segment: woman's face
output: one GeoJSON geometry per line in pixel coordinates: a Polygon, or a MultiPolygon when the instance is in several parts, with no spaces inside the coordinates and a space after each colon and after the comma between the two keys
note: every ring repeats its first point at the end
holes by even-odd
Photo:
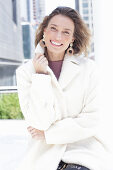
{"type": "Polygon", "coordinates": [[[54,53],[59,54],[57,53],[61,54],[64,54],[65,51],[68,47],[70,43],[74,41],[73,35],[74,31],[74,25],[73,21],[69,18],[65,16],[58,14],[60,15],[57,15],[51,18],[51,20],[50,20],[48,25],[45,29],[44,31],[45,43],[48,51],[54,53]]]}

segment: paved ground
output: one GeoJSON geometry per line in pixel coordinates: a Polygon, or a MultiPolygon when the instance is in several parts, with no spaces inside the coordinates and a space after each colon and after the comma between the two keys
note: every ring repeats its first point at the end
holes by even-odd
{"type": "Polygon", "coordinates": [[[0,170],[15,170],[15,169],[18,165],[23,157],[27,148],[27,141],[28,135],[27,137],[25,122],[20,120],[0,120],[0,170]]]}

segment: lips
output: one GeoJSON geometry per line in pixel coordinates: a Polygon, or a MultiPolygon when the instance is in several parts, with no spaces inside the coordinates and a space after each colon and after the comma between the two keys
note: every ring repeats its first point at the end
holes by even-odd
{"type": "Polygon", "coordinates": [[[54,46],[59,47],[63,45],[63,44],[50,40],[51,44],[54,46]]]}

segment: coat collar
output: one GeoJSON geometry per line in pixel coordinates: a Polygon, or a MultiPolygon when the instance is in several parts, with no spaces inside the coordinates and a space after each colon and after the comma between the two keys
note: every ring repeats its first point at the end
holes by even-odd
{"type": "Polygon", "coordinates": [[[77,76],[80,70],[80,58],[75,56],[70,56],[72,57],[65,55],[64,60],[63,62],[61,71],[59,79],[57,80],[52,70],[48,67],[48,71],[52,78],[52,82],[58,87],[61,92],[64,88],[66,88],[69,83],[70,83],[73,78],[77,76]]]}
{"type": "MultiPolygon", "coordinates": [[[[59,88],[59,89],[62,93],[62,89],[66,88],[66,86],[70,83],[73,78],[77,76],[80,70],[80,56],[76,57],[74,54],[73,56],[65,55],[64,60],[63,62],[61,71],[60,76],[58,82],[53,72],[49,67],[48,65],[47,69],[49,74],[51,75],[52,79],[52,83],[59,88]]],[[[35,53],[40,52],[40,53],[44,53],[44,51],[42,47],[38,44],[35,50],[35,53]]]]}
{"type": "Polygon", "coordinates": [[[76,55],[71,56],[65,55],[65,56],[62,67],[61,73],[58,81],[62,89],[66,88],[66,86],[70,83],[73,78],[77,76],[80,70],[80,64],[79,57],[74,56],[76,55]]]}

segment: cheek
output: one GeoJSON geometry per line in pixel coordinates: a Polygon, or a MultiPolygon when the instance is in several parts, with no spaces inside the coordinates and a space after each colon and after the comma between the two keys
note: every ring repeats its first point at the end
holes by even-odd
{"type": "Polygon", "coordinates": [[[68,42],[66,43],[70,42],[70,38],[68,37],[64,37],[65,42],[68,42]]]}
{"type": "Polygon", "coordinates": [[[68,47],[72,39],[68,37],[65,37],[64,40],[64,42],[66,45],[68,47]]]}
{"type": "Polygon", "coordinates": [[[46,30],[45,36],[45,40],[48,40],[52,38],[53,36],[54,38],[54,34],[56,33],[54,33],[49,30],[47,32],[46,30]]]}

